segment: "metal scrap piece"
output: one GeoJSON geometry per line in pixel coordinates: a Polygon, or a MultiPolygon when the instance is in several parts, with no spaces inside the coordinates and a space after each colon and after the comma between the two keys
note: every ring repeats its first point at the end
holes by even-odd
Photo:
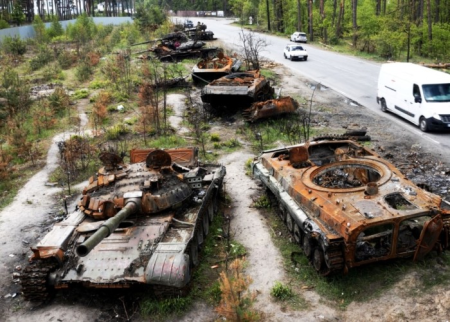
{"type": "Polygon", "coordinates": [[[298,109],[299,105],[297,101],[290,97],[284,97],[279,99],[274,99],[263,102],[257,102],[253,103],[251,107],[243,111],[242,114],[246,121],[252,122],[256,120],[284,114],[293,113],[298,109]]]}

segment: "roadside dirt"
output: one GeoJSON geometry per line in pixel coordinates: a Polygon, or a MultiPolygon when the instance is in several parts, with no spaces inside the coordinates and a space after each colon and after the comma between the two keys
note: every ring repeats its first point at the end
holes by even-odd
{"type": "MultiPolygon", "coordinates": [[[[438,287],[418,298],[408,294],[408,287],[418,281],[414,274],[407,275],[392,288],[381,296],[369,302],[352,303],[344,312],[325,301],[312,290],[305,290],[303,294],[308,303],[307,311],[290,311],[271,299],[270,291],[275,282],[291,283],[286,276],[279,251],[273,244],[266,220],[257,209],[251,207],[253,197],[262,193],[262,188],[245,173],[244,163],[255,155],[249,143],[242,141],[243,149],[224,156],[219,160],[228,168],[224,187],[233,202],[227,211],[232,217],[232,232],[234,238],[246,247],[248,265],[245,273],[253,279],[252,289],[258,292],[257,300],[253,307],[260,312],[262,321],[379,321],[418,320],[427,321],[446,320],[450,314],[450,288],[438,287]]],[[[125,321],[128,315],[134,321],[141,321],[135,310],[125,312],[119,295],[94,298],[85,290],[58,293],[52,302],[42,307],[35,307],[21,298],[19,285],[12,278],[14,272],[20,272],[16,267],[25,267],[30,245],[37,243],[57,218],[62,204],[56,197],[61,188],[45,186],[50,172],[57,166],[58,150],[55,143],[69,135],[65,133],[54,138],[47,157],[47,166],[30,180],[17,196],[12,204],[0,213],[1,258],[0,273],[0,315],[4,321],[125,321]]],[[[336,134],[344,132],[346,128],[359,128],[366,127],[372,138],[371,147],[381,154],[390,157],[393,162],[401,165],[404,172],[411,175],[411,180],[419,180],[436,189],[438,193],[448,197],[449,184],[448,167],[443,156],[436,155],[435,149],[426,142],[391,123],[385,118],[369,113],[364,107],[352,105],[348,100],[329,89],[322,88],[315,91],[312,104],[314,126],[323,127],[323,133],[336,134]]],[[[283,67],[276,67],[275,72],[282,76],[283,95],[302,96],[309,100],[313,90],[309,81],[283,67]]],[[[211,132],[218,133],[221,138],[237,138],[236,131],[244,125],[240,114],[226,120],[216,120],[211,123],[211,132]]],[[[175,318],[170,321],[213,321],[219,318],[212,308],[203,303],[196,303],[191,311],[184,316],[175,318]]],[[[169,101],[176,113],[169,121],[181,136],[189,134],[181,125],[185,98],[179,94],[169,95],[169,101]]],[[[79,104],[79,113],[83,115],[83,106],[87,100],[79,104]]],[[[310,107],[308,102],[302,107],[310,107]]]]}

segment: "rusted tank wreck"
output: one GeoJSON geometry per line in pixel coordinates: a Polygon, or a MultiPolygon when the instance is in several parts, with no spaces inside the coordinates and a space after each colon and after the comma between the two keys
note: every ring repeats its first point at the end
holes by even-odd
{"type": "Polygon", "coordinates": [[[420,259],[434,249],[440,250],[449,248],[450,236],[450,212],[447,204],[438,196],[420,188],[407,179],[397,168],[374,152],[350,140],[325,140],[265,151],[252,163],[254,177],[260,179],[268,189],[269,196],[294,239],[299,244],[317,272],[323,275],[347,272],[349,268],[401,257],[411,257],[415,260],[420,259]]]}
{"type": "Polygon", "coordinates": [[[268,118],[279,115],[294,113],[299,107],[299,105],[297,101],[290,97],[281,97],[283,98],[269,100],[264,102],[259,102],[253,103],[251,107],[243,111],[242,114],[245,120],[251,122],[261,119],[268,118]]]}
{"type": "Polygon", "coordinates": [[[271,86],[269,81],[257,71],[250,71],[233,73],[220,78],[213,81],[204,87],[201,92],[201,98],[206,108],[214,112],[234,111],[243,108],[248,108],[253,102],[264,101],[273,98],[274,90],[271,86]]]}
{"type": "Polygon", "coordinates": [[[238,71],[241,65],[241,61],[227,56],[222,53],[224,52],[219,52],[216,57],[211,58],[209,57],[202,59],[193,67],[192,72],[192,79],[194,84],[203,83],[207,84],[214,80],[238,71]]]}
{"type": "Polygon", "coordinates": [[[124,164],[119,156],[111,153],[102,153],[100,158],[104,165],[89,182],[78,205],[78,210],[72,213],[63,221],[55,224],[53,228],[32,250],[29,266],[23,270],[21,278],[22,291],[27,300],[45,301],[52,289],[64,289],[76,284],[91,288],[127,288],[137,285],[147,285],[158,295],[179,295],[184,293],[191,278],[191,271],[199,262],[198,252],[209,230],[209,224],[218,210],[218,197],[226,169],[220,165],[202,164],[197,161],[198,150],[194,148],[161,150],[144,149],[131,151],[130,164],[124,164]]]}

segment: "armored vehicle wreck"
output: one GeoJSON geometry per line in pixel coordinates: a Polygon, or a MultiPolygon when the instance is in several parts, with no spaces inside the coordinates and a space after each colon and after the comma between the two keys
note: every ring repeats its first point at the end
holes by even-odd
{"type": "Polygon", "coordinates": [[[221,112],[227,110],[231,111],[242,108],[248,108],[254,102],[264,101],[273,98],[274,90],[271,86],[269,81],[257,71],[238,72],[227,75],[213,81],[204,87],[201,92],[201,96],[202,102],[208,104],[212,111],[221,112]]]}
{"type": "Polygon", "coordinates": [[[449,247],[450,212],[440,197],[419,188],[406,178],[391,164],[372,151],[350,140],[325,140],[265,151],[252,164],[253,174],[267,187],[269,195],[275,204],[277,211],[293,235],[295,242],[299,244],[317,272],[323,275],[347,272],[350,268],[390,259],[404,257],[422,258],[433,249],[445,249],[449,247]]]}
{"type": "Polygon", "coordinates": [[[199,263],[198,251],[209,230],[209,225],[218,208],[218,197],[226,170],[222,165],[200,164],[197,159],[198,150],[193,148],[181,149],[157,150],[147,149],[131,151],[130,164],[124,164],[118,155],[103,152],[100,157],[104,165],[95,176],[90,178],[89,185],[85,188],[77,211],[72,213],[63,221],[55,224],[53,228],[32,250],[29,266],[24,269],[20,279],[25,299],[43,301],[52,289],[63,289],[78,284],[91,288],[127,288],[137,285],[149,285],[157,295],[179,295],[184,293],[191,278],[191,269],[199,263]]]}
{"type": "Polygon", "coordinates": [[[222,53],[224,52],[219,52],[216,57],[211,58],[209,57],[202,59],[193,67],[192,72],[192,79],[195,84],[203,82],[207,84],[214,80],[238,71],[241,65],[241,61],[227,56],[222,53]]]}

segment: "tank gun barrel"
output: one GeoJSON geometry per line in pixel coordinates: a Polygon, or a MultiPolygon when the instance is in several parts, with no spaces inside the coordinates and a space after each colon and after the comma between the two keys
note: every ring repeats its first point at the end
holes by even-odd
{"type": "Polygon", "coordinates": [[[157,38],[157,39],[146,41],[138,43],[136,43],[129,46],[135,46],[147,44],[162,40],[161,38],[157,38]]]}
{"type": "Polygon", "coordinates": [[[140,199],[136,198],[132,198],[126,201],[126,205],[113,217],[105,221],[95,233],[91,236],[84,242],[76,248],[76,252],[78,256],[83,257],[87,256],[93,248],[99,244],[104,238],[108,237],[111,233],[115,231],[121,222],[131,215],[137,212],[140,208],[141,203],[140,199]]]}

